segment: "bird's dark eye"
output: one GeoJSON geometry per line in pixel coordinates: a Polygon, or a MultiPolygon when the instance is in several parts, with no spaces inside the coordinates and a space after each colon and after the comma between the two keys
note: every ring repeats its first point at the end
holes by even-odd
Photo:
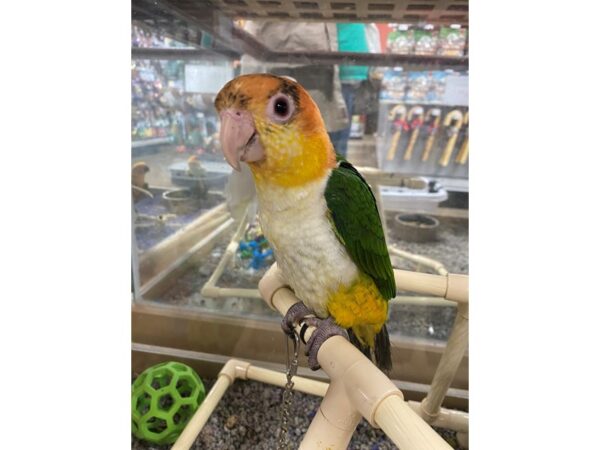
{"type": "Polygon", "coordinates": [[[287,116],[289,109],[289,104],[286,98],[282,97],[277,99],[276,100],[274,104],[274,111],[277,116],[283,117],[287,116]]]}
{"type": "Polygon", "coordinates": [[[268,104],[266,112],[269,119],[276,123],[285,123],[291,118],[295,110],[295,105],[290,97],[282,93],[278,93],[270,98],[268,104]]]}

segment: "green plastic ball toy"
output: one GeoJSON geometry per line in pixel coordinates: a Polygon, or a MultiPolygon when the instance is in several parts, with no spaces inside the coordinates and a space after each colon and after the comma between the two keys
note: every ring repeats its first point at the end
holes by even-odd
{"type": "Polygon", "coordinates": [[[176,440],[205,397],[205,389],[201,380],[194,370],[187,365],[177,362],[165,362],[146,369],[134,382],[132,388],[132,430],[134,435],[139,438],[155,444],[171,444],[176,440]]]}

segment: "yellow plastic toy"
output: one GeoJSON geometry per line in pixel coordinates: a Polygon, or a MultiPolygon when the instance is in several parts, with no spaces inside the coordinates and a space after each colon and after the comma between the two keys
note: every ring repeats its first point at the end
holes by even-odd
{"type": "Polygon", "coordinates": [[[386,159],[391,162],[394,158],[401,135],[402,129],[406,127],[407,125],[405,120],[406,116],[406,107],[401,104],[395,106],[390,110],[388,118],[393,124],[396,130],[392,138],[391,144],[387,153],[386,159]]]}
{"type": "Polygon", "coordinates": [[[448,129],[450,136],[448,140],[445,148],[440,158],[439,163],[441,166],[446,167],[450,160],[458,135],[458,133],[462,125],[463,121],[463,113],[459,110],[451,110],[446,116],[444,120],[443,125],[448,129]]]}
{"type": "MultiPolygon", "coordinates": [[[[467,126],[465,131],[465,137],[460,149],[455,160],[455,162],[462,165],[466,164],[468,156],[468,140],[469,142],[468,133],[468,126],[467,126]]],[[[463,121],[463,125],[468,125],[469,116],[469,112],[466,112],[463,121]]]]}
{"type": "Polygon", "coordinates": [[[427,161],[430,155],[435,139],[440,122],[441,118],[441,109],[437,108],[431,108],[425,116],[425,123],[429,130],[429,135],[426,141],[422,157],[423,162],[427,161]]]}
{"type": "Polygon", "coordinates": [[[423,123],[423,117],[424,111],[423,107],[419,106],[413,106],[408,113],[408,120],[412,129],[412,133],[406,150],[403,159],[407,161],[411,159],[414,147],[416,142],[419,135],[420,129],[423,123]]]}

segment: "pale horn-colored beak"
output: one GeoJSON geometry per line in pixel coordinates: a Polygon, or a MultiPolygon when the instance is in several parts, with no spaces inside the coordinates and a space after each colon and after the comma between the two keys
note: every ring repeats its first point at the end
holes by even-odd
{"type": "Polygon", "coordinates": [[[220,113],[221,122],[220,135],[220,141],[224,157],[234,170],[240,171],[240,161],[249,162],[254,162],[259,161],[264,158],[264,152],[250,112],[231,108],[225,110],[220,113]]]}

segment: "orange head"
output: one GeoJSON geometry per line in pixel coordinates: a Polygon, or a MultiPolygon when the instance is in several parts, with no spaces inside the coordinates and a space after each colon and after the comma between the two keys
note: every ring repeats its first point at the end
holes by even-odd
{"type": "Polygon", "coordinates": [[[218,94],[215,100],[215,106],[221,118],[220,141],[225,158],[234,169],[239,170],[241,161],[246,162],[250,167],[257,183],[267,182],[287,187],[298,186],[324,176],[328,168],[333,167],[335,163],[335,154],[317,105],[303,87],[292,79],[266,74],[241,75],[227,83],[218,94]]]}

